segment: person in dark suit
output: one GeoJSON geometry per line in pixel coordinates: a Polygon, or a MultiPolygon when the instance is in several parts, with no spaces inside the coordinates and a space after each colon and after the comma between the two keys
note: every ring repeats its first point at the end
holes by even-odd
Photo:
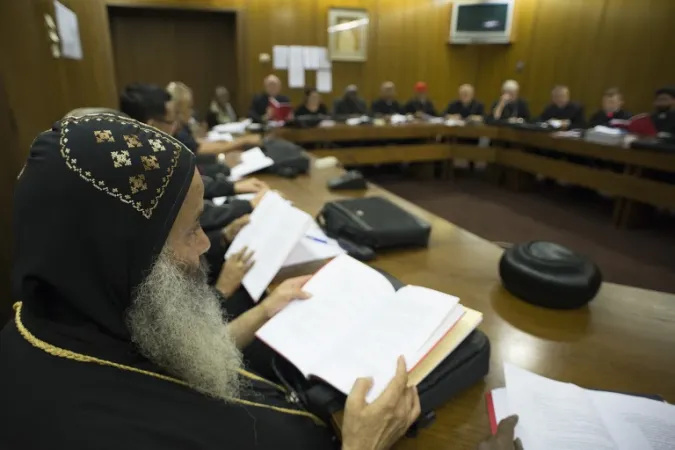
{"type": "Polygon", "coordinates": [[[656,92],[656,97],[654,103],[655,111],[651,116],[653,122],[659,134],[667,134],[671,136],[675,136],[675,86],[668,86],[660,88],[656,92]]]}
{"type": "Polygon", "coordinates": [[[328,112],[326,106],[321,101],[321,97],[316,88],[310,87],[305,88],[305,100],[294,112],[296,118],[306,117],[309,116],[314,117],[327,116],[328,112]]]}
{"type": "Polygon", "coordinates": [[[502,94],[499,100],[494,102],[491,109],[490,119],[499,121],[502,120],[512,122],[523,122],[530,119],[530,110],[527,101],[519,97],[519,85],[517,81],[513,80],[506,80],[502,87],[502,94]]]}
{"type": "Polygon", "coordinates": [[[546,122],[561,121],[561,128],[570,129],[581,128],[585,127],[585,120],[583,107],[580,104],[570,101],[570,92],[568,86],[558,85],[553,88],[551,95],[551,103],[544,110],[537,120],[540,122],[546,122]]]}
{"type": "Polygon", "coordinates": [[[623,96],[619,90],[615,88],[610,88],[604,94],[602,100],[602,108],[593,114],[590,119],[588,125],[591,128],[598,126],[605,126],[612,127],[612,120],[627,120],[631,118],[632,114],[622,109],[623,103],[623,96]]]}
{"type": "Polygon", "coordinates": [[[449,103],[446,108],[443,114],[445,116],[449,119],[459,119],[464,120],[468,119],[474,121],[482,121],[484,113],[484,105],[475,99],[475,92],[473,86],[469,84],[464,84],[459,87],[458,95],[458,99],[449,103]]]}
{"type": "Polygon", "coordinates": [[[404,114],[404,110],[396,99],[396,94],[394,82],[389,81],[382,84],[380,98],[372,102],[371,107],[371,111],[374,116],[390,116],[394,114],[404,114]]]}
{"type": "Polygon", "coordinates": [[[408,114],[412,114],[418,117],[431,116],[437,116],[436,110],[431,100],[429,100],[427,95],[428,87],[426,83],[420,81],[415,84],[414,91],[415,93],[412,99],[407,102],[405,106],[405,112],[408,114]]]}
{"type": "Polygon", "coordinates": [[[335,116],[359,116],[366,115],[368,112],[366,102],[358,96],[358,89],[356,85],[352,84],[345,89],[343,97],[335,100],[333,108],[333,112],[335,116]]]}
{"type": "Polygon", "coordinates": [[[282,85],[278,77],[274,75],[268,75],[264,81],[264,92],[256,95],[252,99],[248,114],[251,119],[256,122],[266,122],[271,114],[270,100],[273,99],[282,104],[285,103],[290,103],[290,99],[286,96],[280,94],[282,85]]]}

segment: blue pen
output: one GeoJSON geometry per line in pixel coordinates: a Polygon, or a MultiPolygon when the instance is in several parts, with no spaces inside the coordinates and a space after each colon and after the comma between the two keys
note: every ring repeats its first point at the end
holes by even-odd
{"type": "Polygon", "coordinates": [[[327,244],[328,244],[328,241],[323,239],[322,239],[307,235],[304,236],[309,239],[320,243],[327,244]]]}

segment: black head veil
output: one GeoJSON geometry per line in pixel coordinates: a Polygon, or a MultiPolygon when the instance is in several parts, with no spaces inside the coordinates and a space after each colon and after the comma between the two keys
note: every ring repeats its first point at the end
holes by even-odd
{"type": "Polygon", "coordinates": [[[163,246],[191,183],[194,173],[194,155],[175,139],[147,125],[111,114],[93,114],[80,117],[67,117],[39,135],[32,144],[26,165],[17,182],[14,203],[15,260],[13,282],[15,297],[23,301],[23,318],[37,336],[72,349],[118,359],[120,352],[129,352],[129,337],[124,318],[135,288],[145,277],[163,246]]]}

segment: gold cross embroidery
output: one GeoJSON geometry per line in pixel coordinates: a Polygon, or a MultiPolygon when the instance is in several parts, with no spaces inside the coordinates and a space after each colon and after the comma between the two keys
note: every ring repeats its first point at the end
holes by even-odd
{"type": "Polygon", "coordinates": [[[129,148],[135,148],[142,147],[142,144],[139,138],[135,135],[123,135],[124,140],[125,140],[128,147],[129,148]]]}
{"type": "Polygon", "coordinates": [[[125,150],[120,151],[112,151],[111,154],[115,168],[119,168],[125,166],[131,166],[132,164],[129,152],[125,150]]]}
{"type": "Polygon", "coordinates": [[[158,139],[149,139],[149,143],[150,143],[152,147],[154,152],[158,152],[165,151],[165,147],[162,142],[158,139]]]}
{"type": "Polygon", "coordinates": [[[145,181],[145,176],[142,174],[130,177],[129,179],[132,195],[142,191],[147,190],[147,185],[145,181]]]}
{"type": "Polygon", "coordinates": [[[141,156],[141,160],[143,164],[145,171],[153,170],[155,169],[159,169],[160,167],[156,157],[153,155],[149,155],[151,156],[141,156]]]}
{"type": "Polygon", "coordinates": [[[115,142],[114,138],[112,134],[111,130],[98,130],[93,132],[96,138],[96,142],[98,143],[111,142],[115,142]]]}

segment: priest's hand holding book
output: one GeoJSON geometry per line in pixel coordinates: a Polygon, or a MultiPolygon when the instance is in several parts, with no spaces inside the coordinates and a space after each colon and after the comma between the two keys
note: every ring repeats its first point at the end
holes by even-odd
{"type": "Polygon", "coordinates": [[[215,284],[215,288],[225,297],[229,297],[239,288],[244,277],[254,264],[253,253],[254,252],[245,247],[242,250],[234,254],[228,259],[224,263],[218,278],[215,284]]]}
{"type": "Polygon", "coordinates": [[[382,393],[370,404],[366,401],[366,397],[373,384],[373,380],[369,378],[361,378],[357,379],[346,401],[342,425],[342,437],[343,443],[342,450],[383,450],[391,448],[407,431],[410,426],[415,422],[421,412],[419,395],[415,386],[408,386],[408,375],[405,360],[402,356],[398,358],[396,374],[382,393]]]}

